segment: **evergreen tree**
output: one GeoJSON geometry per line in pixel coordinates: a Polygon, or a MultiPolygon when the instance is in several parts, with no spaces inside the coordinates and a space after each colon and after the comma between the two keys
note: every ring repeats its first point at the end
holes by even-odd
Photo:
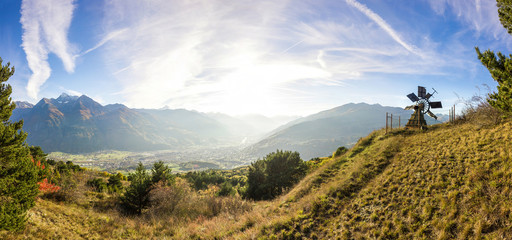
{"type": "Polygon", "coordinates": [[[172,169],[170,169],[165,165],[163,161],[157,161],[159,162],[155,162],[151,171],[152,171],[152,183],[155,184],[161,181],[167,184],[171,184],[174,180],[172,175],[171,173],[172,169]]]}
{"type": "Polygon", "coordinates": [[[512,1],[510,0],[497,0],[498,13],[501,24],[506,28],[509,34],[512,34],[512,1]]]}
{"type": "Polygon", "coordinates": [[[11,86],[5,83],[14,73],[14,68],[9,68],[9,63],[5,66],[2,65],[2,60],[0,57],[0,229],[11,230],[22,230],[26,221],[26,211],[35,205],[35,197],[38,192],[38,187],[37,183],[38,177],[38,172],[35,164],[31,161],[29,148],[25,144],[27,134],[22,131],[23,121],[12,123],[9,119],[15,106],[10,97],[12,90],[11,86]]]}
{"type": "Polygon", "coordinates": [[[130,174],[130,186],[128,186],[124,195],[121,200],[123,205],[127,211],[131,213],[135,213],[139,215],[142,213],[142,210],[148,207],[150,202],[149,197],[149,193],[151,189],[152,183],[151,179],[142,163],[139,163],[134,173],[130,174]]]}
{"type": "Polygon", "coordinates": [[[111,175],[108,180],[107,186],[110,192],[118,192],[122,190],[123,188],[122,182],[121,182],[123,175],[120,173],[119,173],[115,175],[111,175]]]}
{"type": "Polygon", "coordinates": [[[250,165],[249,170],[247,181],[247,186],[246,197],[255,200],[270,199],[270,190],[267,186],[265,170],[266,166],[266,161],[262,160],[258,160],[250,165]]]}
{"type": "Polygon", "coordinates": [[[298,152],[284,151],[277,150],[275,153],[268,154],[266,158],[268,162],[266,167],[267,181],[270,187],[270,193],[272,198],[276,197],[282,194],[283,191],[291,187],[301,179],[305,174],[307,170],[307,166],[300,156],[298,152]]]}
{"type": "MultiPolygon", "coordinates": [[[[489,96],[488,102],[494,107],[502,111],[508,115],[512,115],[512,55],[507,56],[498,51],[496,55],[492,50],[486,50],[482,54],[477,46],[476,51],[479,59],[482,63],[489,71],[494,80],[498,82],[498,92],[491,93],[489,96]]],[[[497,0],[498,12],[499,17],[502,24],[508,31],[510,33],[512,33],[512,1],[508,0],[497,0]]]]}
{"type": "Polygon", "coordinates": [[[262,160],[257,161],[250,166],[247,182],[248,186],[246,194],[247,197],[256,200],[265,200],[272,199],[280,195],[287,189],[291,187],[299,181],[305,176],[307,169],[307,165],[300,157],[299,152],[283,151],[277,150],[277,151],[269,154],[262,160]]]}

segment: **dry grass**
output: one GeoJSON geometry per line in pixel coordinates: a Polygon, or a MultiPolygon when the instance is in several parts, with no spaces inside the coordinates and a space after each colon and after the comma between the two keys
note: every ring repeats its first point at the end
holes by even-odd
{"type": "Polygon", "coordinates": [[[154,206],[142,217],[124,217],[116,211],[94,207],[105,201],[95,196],[96,205],[73,203],[61,203],[40,199],[31,211],[27,230],[16,234],[0,233],[1,239],[50,239],[54,238],[75,239],[248,239],[417,239],[512,239],[512,122],[506,122],[496,125],[489,124],[484,127],[471,121],[457,125],[443,125],[433,126],[426,132],[397,131],[387,135],[382,131],[376,131],[361,140],[350,151],[336,158],[323,159],[321,164],[288,193],[273,201],[249,202],[234,197],[220,198],[212,196],[213,191],[198,193],[182,185],[181,193],[175,189],[161,188],[156,196],[163,204],[154,206]],[[180,194],[186,194],[187,198],[171,200],[180,194]]]}

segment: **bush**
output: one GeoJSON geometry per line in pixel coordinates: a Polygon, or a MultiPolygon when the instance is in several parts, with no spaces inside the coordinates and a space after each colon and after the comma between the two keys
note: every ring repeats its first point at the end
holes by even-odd
{"type": "Polygon", "coordinates": [[[343,146],[342,146],[338,148],[333,155],[333,158],[336,157],[340,156],[348,151],[348,149],[343,146]]]}
{"type": "Polygon", "coordinates": [[[107,185],[109,192],[114,193],[120,192],[123,188],[123,186],[121,180],[122,180],[124,176],[120,173],[119,173],[115,175],[112,175],[109,177],[107,185]]]}
{"type": "Polygon", "coordinates": [[[251,204],[243,200],[239,197],[231,197],[233,196],[222,197],[214,196],[218,188],[214,186],[207,190],[198,192],[193,189],[184,179],[176,178],[175,184],[171,186],[166,185],[161,182],[154,187],[150,193],[150,199],[151,205],[145,214],[153,218],[164,220],[169,218],[192,219],[199,217],[213,217],[223,213],[236,214],[251,210],[251,204]]]}
{"type": "Polygon", "coordinates": [[[221,184],[227,181],[227,180],[224,176],[220,175],[217,171],[213,170],[209,170],[207,171],[193,172],[189,172],[184,176],[192,185],[196,190],[203,190],[207,189],[209,185],[216,185],[221,184]]]}
{"type": "Polygon", "coordinates": [[[298,152],[284,151],[276,150],[278,151],[268,154],[262,161],[261,159],[250,165],[247,183],[248,187],[246,193],[246,197],[256,200],[266,200],[275,198],[299,181],[304,177],[308,168],[306,163],[301,159],[298,152]]]}
{"type": "Polygon", "coordinates": [[[88,181],[87,180],[87,185],[91,187],[97,192],[105,192],[107,189],[107,183],[101,178],[95,178],[88,181]]]}
{"type": "Polygon", "coordinates": [[[217,196],[234,196],[236,192],[233,188],[233,187],[230,182],[225,182],[220,185],[220,190],[217,192],[217,196]]]}
{"type": "Polygon", "coordinates": [[[188,183],[184,180],[180,178],[177,178],[175,183],[172,187],[161,182],[156,185],[150,192],[150,202],[152,203],[148,213],[155,216],[167,216],[171,215],[178,216],[186,216],[192,214],[187,210],[190,209],[187,205],[192,202],[191,200],[194,194],[188,183]]]}
{"type": "Polygon", "coordinates": [[[503,112],[498,109],[494,107],[489,103],[489,99],[481,96],[482,95],[475,95],[469,100],[464,100],[465,107],[462,111],[462,116],[456,121],[463,122],[467,122],[482,126],[495,125],[501,122],[503,118],[503,112]]]}
{"type": "Polygon", "coordinates": [[[79,173],[65,174],[61,175],[58,185],[60,188],[58,191],[48,192],[43,195],[45,198],[50,199],[57,201],[69,202],[72,203],[81,204],[85,202],[85,193],[89,187],[85,185],[85,181],[86,177],[83,173],[79,173]]]}

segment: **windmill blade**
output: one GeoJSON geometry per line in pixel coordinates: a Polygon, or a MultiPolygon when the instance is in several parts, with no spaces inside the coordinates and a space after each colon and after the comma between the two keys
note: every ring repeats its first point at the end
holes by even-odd
{"type": "Polygon", "coordinates": [[[408,94],[407,97],[413,102],[419,101],[419,98],[415,95],[417,94],[412,93],[410,94],[408,94]]]}
{"type": "Polygon", "coordinates": [[[405,107],[404,110],[414,110],[414,109],[416,105],[412,105],[405,107]]]}
{"type": "Polygon", "coordinates": [[[428,109],[427,113],[429,116],[437,120],[438,117],[429,110],[428,109]]]}
{"type": "Polygon", "coordinates": [[[442,105],[440,101],[436,102],[431,102],[429,103],[431,108],[442,108],[442,105]]]}
{"type": "Polygon", "coordinates": [[[426,94],[425,99],[429,100],[430,98],[433,94],[427,93],[427,96],[426,94]]]}
{"type": "Polygon", "coordinates": [[[418,97],[421,98],[425,98],[426,94],[426,88],[421,86],[418,86],[418,97]]]}

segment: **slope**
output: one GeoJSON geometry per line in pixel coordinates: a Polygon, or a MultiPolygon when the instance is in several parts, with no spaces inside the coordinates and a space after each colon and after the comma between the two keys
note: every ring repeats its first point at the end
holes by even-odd
{"type": "MultiPolygon", "coordinates": [[[[208,239],[337,239],[493,239],[512,239],[512,136],[512,121],[495,126],[483,127],[467,123],[458,125],[444,124],[433,126],[425,132],[398,130],[386,135],[383,130],[378,130],[361,139],[344,155],[334,158],[325,158],[315,164],[312,171],[295,187],[285,195],[273,201],[253,202],[252,210],[239,214],[224,213],[213,217],[199,218],[183,224],[167,224],[153,220],[115,217],[115,224],[109,222],[108,230],[119,238],[132,238],[151,237],[179,239],[201,238],[208,239]]],[[[26,235],[15,235],[9,238],[34,237],[43,225],[32,214],[50,207],[54,210],[50,218],[43,221],[76,221],[67,209],[79,207],[73,205],[64,207],[42,202],[32,211],[26,235]]],[[[89,210],[87,221],[80,221],[89,232],[82,237],[109,237],[108,233],[94,227],[113,217],[90,208],[84,208],[89,210]]],[[[60,226],[53,226],[53,232],[58,232],[60,226]]]]}
{"type": "Polygon", "coordinates": [[[454,125],[436,125],[426,132],[410,132],[401,130],[385,135],[383,130],[376,131],[361,140],[343,156],[325,159],[319,168],[310,174],[286,195],[274,201],[258,203],[246,219],[226,223],[234,226],[226,228],[217,223],[223,220],[214,219],[188,231],[198,234],[203,226],[209,230],[201,236],[214,238],[309,239],[477,239],[512,239],[511,213],[512,209],[512,134],[512,122],[492,127],[481,127],[470,124],[454,125]]]}
{"type": "MultiPolygon", "coordinates": [[[[262,227],[260,232],[263,236],[274,235],[279,238],[295,238],[299,236],[311,238],[336,238],[349,239],[374,238],[405,239],[426,238],[449,239],[485,238],[494,239],[501,238],[508,239],[512,237],[512,224],[510,220],[511,205],[512,159],[512,126],[510,122],[493,128],[479,128],[470,124],[459,126],[439,126],[427,132],[412,133],[401,131],[388,135],[383,135],[382,131],[378,131],[363,139],[343,157],[331,160],[326,167],[311,175],[281,200],[290,204],[296,200],[302,206],[295,215],[284,221],[276,221],[268,226],[262,227]]],[[[286,207],[281,207],[280,211],[285,211],[286,207]]]]}
{"type": "MultiPolygon", "coordinates": [[[[397,128],[399,124],[398,119],[400,117],[402,127],[413,112],[396,107],[388,107],[377,104],[372,105],[364,103],[350,103],[328,110],[302,118],[298,119],[276,129],[264,139],[246,149],[247,152],[258,157],[263,157],[268,153],[280,149],[298,151],[301,155],[303,159],[308,160],[314,157],[328,156],[333,150],[340,146],[350,147],[362,136],[364,136],[377,129],[385,127],[385,119],[386,113],[394,114],[394,119],[393,126],[397,128]]],[[[430,124],[435,123],[434,119],[426,117],[430,124]]]]}

